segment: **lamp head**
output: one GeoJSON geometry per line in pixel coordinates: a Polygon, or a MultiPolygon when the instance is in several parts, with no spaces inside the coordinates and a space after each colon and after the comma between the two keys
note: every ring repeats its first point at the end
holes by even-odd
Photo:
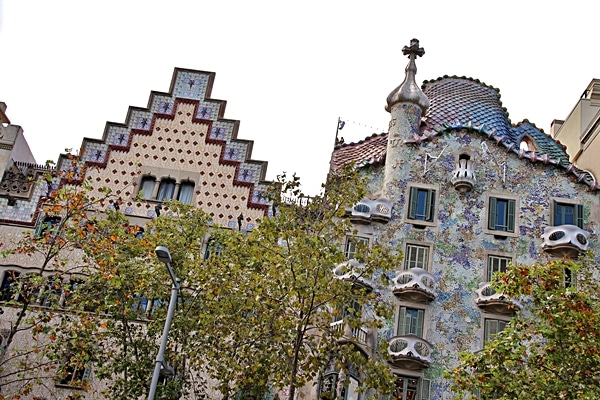
{"type": "Polygon", "coordinates": [[[159,261],[160,261],[166,264],[171,264],[172,260],[170,252],[167,247],[161,246],[157,246],[155,249],[155,253],[159,261]]]}

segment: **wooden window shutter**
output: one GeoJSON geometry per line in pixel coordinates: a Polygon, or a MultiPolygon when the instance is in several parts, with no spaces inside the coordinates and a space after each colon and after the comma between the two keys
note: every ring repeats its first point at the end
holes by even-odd
{"type": "Polygon", "coordinates": [[[424,314],[424,310],[418,310],[417,317],[417,323],[416,330],[415,334],[419,337],[423,338],[423,332],[424,314]]]}
{"type": "Polygon", "coordinates": [[[430,188],[427,192],[426,214],[425,220],[432,223],[433,219],[435,210],[435,190],[431,189],[430,188]]]}
{"type": "Polygon", "coordinates": [[[516,201],[511,199],[507,201],[507,231],[510,232],[514,232],[515,230],[515,211],[516,201]]]}
{"type": "Polygon", "coordinates": [[[584,229],[584,212],[583,205],[581,204],[578,204],[574,205],[574,217],[575,225],[579,227],[580,229],[584,229]]]}
{"type": "Polygon", "coordinates": [[[408,218],[411,219],[416,219],[416,214],[418,206],[418,188],[414,187],[411,187],[410,190],[408,218]]]}
{"type": "Polygon", "coordinates": [[[497,199],[492,197],[489,199],[489,203],[488,224],[488,229],[492,230],[496,230],[497,212],[497,199]]]}
{"type": "Polygon", "coordinates": [[[421,379],[420,382],[420,395],[419,395],[421,400],[430,400],[431,379],[421,379]]]}
{"type": "Polygon", "coordinates": [[[405,319],[406,307],[400,307],[398,320],[398,324],[397,335],[400,336],[405,335],[406,333],[405,319]]]}

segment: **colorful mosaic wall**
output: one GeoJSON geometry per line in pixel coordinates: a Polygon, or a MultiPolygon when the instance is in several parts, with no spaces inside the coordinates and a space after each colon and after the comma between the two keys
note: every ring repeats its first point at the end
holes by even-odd
{"type": "MultiPolygon", "coordinates": [[[[370,156],[382,149],[381,136],[368,138],[356,144],[347,144],[337,147],[332,157],[335,165],[355,161],[369,181],[368,188],[372,198],[383,196],[393,203],[391,221],[386,224],[372,224],[374,240],[403,252],[408,241],[431,246],[432,260],[430,272],[437,282],[436,297],[430,304],[401,301],[392,292],[391,287],[382,289],[383,298],[400,306],[426,310],[423,337],[434,347],[433,364],[421,372],[397,369],[398,375],[419,376],[431,379],[430,399],[455,399],[442,373],[457,364],[459,351],[479,351],[483,346],[484,318],[497,318],[507,320],[509,316],[490,313],[477,306],[477,291],[486,279],[485,274],[488,255],[509,255],[515,263],[529,264],[550,259],[542,249],[544,228],[549,225],[553,200],[560,199],[583,204],[585,213],[585,230],[590,233],[589,248],[598,255],[600,249],[598,245],[600,217],[597,186],[588,175],[574,172],[562,147],[527,121],[513,127],[502,110],[496,90],[481,84],[481,92],[467,84],[468,89],[485,96],[463,96],[451,93],[453,86],[463,90],[465,85],[450,78],[450,85],[442,92],[444,96],[430,98],[432,106],[417,134],[413,126],[407,127],[396,118],[410,119],[406,112],[411,106],[392,110],[391,139],[383,156],[375,159],[370,156]],[[515,235],[495,236],[487,227],[489,195],[516,198],[515,235]],[[410,186],[436,187],[437,205],[434,222],[429,225],[416,226],[407,217],[410,186]],[[462,194],[456,190],[451,180],[461,154],[467,154],[477,178],[472,190],[462,194]],[[539,151],[518,151],[519,140],[527,136],[539,151]],[[483,123],[471,123],[471,118],[481,118],[491,125],[487,129],[483,123]],[[500,130],[511,133],[502,136],[500,130]],[[460,96],[460,102],[452,97],[460,96]]],[[[397,316],[385,322],[385,327],[377,333],[380,340],[388,340],[397,334],[397,316]]],[[[444,80],[439,80],[436,87],[444,87],[444,80]]],[[[398,266],[400,272],[405,266],[398,266]]]]}

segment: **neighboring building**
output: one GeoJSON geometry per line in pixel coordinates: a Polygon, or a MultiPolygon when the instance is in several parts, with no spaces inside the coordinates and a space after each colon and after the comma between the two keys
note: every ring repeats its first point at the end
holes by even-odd
{"type": "Polygon", "coordinates": [[[596,177],[600,177],[600,164],[597,158],[600,153],[600,79],[593,79],[584,91],[576,105],[568,116],[566,120],[554,120],[552,124],[552,137],[566,145],[566,151],[571,157],[571,162],[581,169],[590,171],[596,177]]]}
{"type": "Polygon", "coordinates": [[[385,322],[385,328],[378,332],[378,338],[389,342],[392,369],[397,377],[395,400],[453,399],[442,372],[457,365],[459,352],[480,350],[487,339],[502,329],[521,305],[518,301],[496,293],[488,284],[495,272],[504,270],[510,262],[528,264],[566,255],[572,257],[589,248],[599,255],[598,232],[600,228],[599,186],[595,176],[574,166],[561,144],[528,122],[511,125],[497,89],[470,78],[446,77],[424,83],[421,90],[415,82],[415,58],[425,53],[416,40],[402,50],[410,58],[404,82],[388,96],[386,109],[392,114],[388,134],[375,134],[357,143],[342,144],[335,147],[331,160],[332,170],[353,161],[368,179],[370,196],[350,210],[349,216],[363,241],[386,243],[404,252],[404,265],[399,266],[390,289],[381,294],[396,306],[396,317],[385,322]],[[391,206],[391,219],[378,217],[391,206]]]}
{"type": "MultiPolygon", "coordinates": [[[[56,168],[36,165],[19,126],[8,125],[4,103],[0,103],[0,160],[4,175],[0,184],[0,250],[8,249],[23,236],[23,230],[34,230],[55,222],[44,215],[42,208],[45,200],[53,195],[60,185],[66,183],[77,185],[87,178],[91,187],[90,196],[100,198],[104,187],[110,188],[116,199],[105,206],[116,208],[128,216],[132,225],[142,226],[161,212],[169,212],[163,208],[163,200],[173,199],[200,207],[210,215],[215,226],[224,226],[235,229],[250,230],[271,211],[263,194],[268,183],[264,181],[268,162],[251,160],[253,141],[237,139],[239,121],[224,118],[226,102],[210,98],[215,73],[176,68],[169,93],[152,92],[147,108],[130,107],[124,123],[107,123],[102,139],[84,139],[78,155],[65,154],[59,157],[56,168]]],[[[5,258],[0,258],[1,302],[6,301],[13,274],[17,275],[40,271],[41,260],[34,255],[15,254],[5,258]]],[[[6,336],[17,313],[15,307],[4,307],[0,305],[0,362],[3,354],[2,338],[6,336]]],[[[66,398],[71,389],[63,382],[56,382],[57,397],[66,398]]],[[[24,333],[13,343],[17,346],[28,340],[24,333]]],[[[65,288],[72,279],[68,272],[63,276],[65,288]]],[[[92,390],[99,390],[91,373],[92,390]]],[[[42,273],[47,277],[55,272],[49,270],[42,273]]],[[[39,299],[38,307],[44,307],[43,300],[39,299]]],[[[61,306],[65,301],[63,293],[60,297],[61,306]]],[[[77,259],[74,253],[69,255],[70,259],[77,259]]]]}

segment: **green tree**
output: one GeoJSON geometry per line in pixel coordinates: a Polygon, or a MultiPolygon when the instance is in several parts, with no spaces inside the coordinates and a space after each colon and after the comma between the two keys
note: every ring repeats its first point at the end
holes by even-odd
{"type": "MultiPolygon", "coordinates": [[[[44,387],[43,381],[58,380],[70,364],[62,349],[57,353],[55,344],[59,329],[54,320],[60,313],[60,293],[69,289],[63,280],[63,275],[70,273],[69,269],[81,264],[83,254],[79,250],[81,240],[86,238],[89,211],[102,206],[110,196],[109,191],[103,191],[98,198],[89,198],[88,193],[90,187],[85,181],[80,185],[64,187],[45,199],[41,215],[43,219],[38,229],[26,231],[18,242],[4,245],[0,255],[10,264],[19,257],[24,257],[36,268],[22,273],[12,270],[8,271],[12,283],[2,291],[4,326],[8,326],[3,347],[0,351],[0,385],[2,389],[1,399],[17,399],[30,394],[35,387],[44,387]],[[21,338],[20,342],[15,341],[17,337],[21,338]]],[[[63,179],[67,181],[73,178],[73,170],[60,173],[46,172],[38,181],[32,180],[31,184],[51,183],[63,179]]]]}
{"type": "MultiPolygon", "coordinates": [[[[63,218],[50,237],[27,248],[28,236],[16,251],[31,254],[39,250],[50,251],[61,236],[79,255],[74,264],[71,252],[62,256],[63,247],[52,252],[56,274],[76,274],[81,278],[62,288],[68,302],[48,308],[38,307],[26,312],[39,321],[33,331],[36,343],[44,343],[41,359],[51,365],[45,375],[29,381],[14,392],[15,399],[44,384],[44,379],[58,379],[70,372],[92,367],[93,377],[100,380],[103,386],[90,387],[85,381],[81,385],[92,398],[138,399],[147,395],[163,326],[169,294],[170,279],[163,264],[156,259],[154,249],[158,244],[171,250],[175,275],[182,280],[182,290],[170,333],[165,359],[177,375],[159,387],[157,398],[261,398],[268,392],[274,391],[292,399],[300,388],[318,378],[321,371],[333,365],[343,378],[353,371],[359,374],[362,390],[387,394],[393,386],[393,378],[385,360],[387,342],[377,342],[375,349],[350,332],[381,326],[381,317],[390,317],[393,308],[377,294],[387,282],[388,274],[399,265],[400,254],[378,243],[368,246],[357,244],[356,257],[360,265],[346,264],[341,244],[352,229],[345,211],[364,197],[364,185],[356,171],[348,169],[343,174],[329,176],[322,195],[301,203],[290,199],[306,199],[299,190],[299,179],[281,176],[268,194],[276,212],[249,233],[212,226],[206,214],[200,210],[177,202],[165,202],[161,216],[145,225],[143,233],[118,211],[90,212],[90,205],[100,205],[104,199],[92,201],[86,194],[87,186],[62,189],[52,204],[56,213],[63,218]],[[334,329],[330,323],[343,315],[346,329],[334,329]],[[81,211],[65,219],[65,206],[74,207],[81,211]]],[[[31,370],[15,364],[9,370],[24,377],[32,375],[31,370]]],[[[339,395],[345,380],[340,379],[339,395]]]]}
{"type": "Polygon", "coordinates": [[[547,399],[600,399],[600,288],[597,278],[597,269],[589,256],[578,262],[570,260],[557,260],[544,264],[511,266],[506,272],[496,277],[496,286],[508,296],[526,298],[525,309],[512,319],[505,329],[488,342],[483,350],[474,354],[460,354],[460,365],[447,374],[454,380],[453,388],[462,396],[471,393],[473,398],[542,400],[547,399]]]}
{"type": "Polygon", "coordinates": [[[292,400],[298,389],[315,380],[328,364],[333,362],[343,374],[354,368],[360,374],[363,390],[376,389],[382,392],[390,392],[393,381],[380,349],[375,349],[375,356],[371,357],[358,350],[360,343],[357,337],[341,340],[344,332],[333,329],[331,324],[338,313],[345,311],[344,323],[356,332],[362,327],[375,328],[380,327],[381,317],[390,317],[391,308],[379,295],[379,291],[387,282],[388,273],[398,265],[400,254],[393,254],[387,246],[376,243],[370,248],[360,246],[356,256],[361,266],[343,265],[345,259],[341,246],[347,234],[352,234],[352,228],[346,216],[346,208],[354,205],[365,196],[363,183],[356,171],[348,169],[342,175],[330,175],[322,195],[309,200],[300,192],[298,179],[280,176],[269,197],[274,203],[275,215],[262,221],[260,226],[250,232],[225,230],[212,233],[214,240],[222,246],[221,255],[211,257],[203,265],[202,279],[198,281],[200,296],[193,306],[199,307],[190,314],[197,319],[198,330],[193,339],[195,351],[189,353],[190,361],[220,383],[219,390],[227,397],[246,391],[262,393],[272,386],[292,400]],[[339,265],[337,277],[332,270],[339,265]]]}

